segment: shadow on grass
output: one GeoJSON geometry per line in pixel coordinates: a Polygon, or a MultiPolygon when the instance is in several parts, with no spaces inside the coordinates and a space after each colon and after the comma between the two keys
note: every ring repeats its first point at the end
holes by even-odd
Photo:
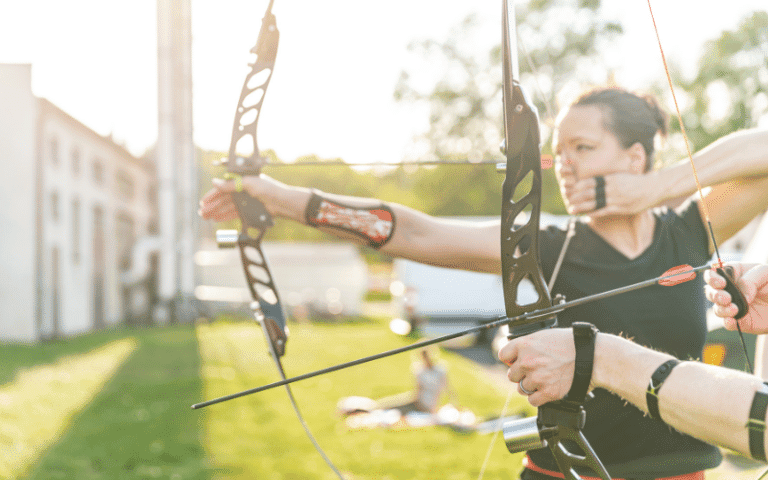
{"type": "Polygon", "coordinates": [[[116,338],[131,336],[138,340],[138,347],[89,405],[74,417],[67,432],[43,454],[25,479],[121,479],[144,478],[186,479],[210,479],[214,473],[206,463],[205,452],[202,446],[199,416],[194,415],[188,406],[201,398],[198,349],[193,325],[147,329],[126,330],[84,336],[58,345],[46,344],[40,357],[52,358],[93,348],[116,338]]]}
{"type": "Polygon", "coordinates": [[[129,335],[125,329],[111,329],[64,339],[50,340],[34,344],[0,343],[0,386],[13,380],[18,372],[23,369],[36,367],[45,364],[52,364],[63,357],[72,355],[83,354],[129,335]]]}

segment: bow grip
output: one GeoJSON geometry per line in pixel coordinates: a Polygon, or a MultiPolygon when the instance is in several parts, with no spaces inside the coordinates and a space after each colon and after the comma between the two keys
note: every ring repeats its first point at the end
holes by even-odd
{"type": "Polygon", "coordinates": [[[251,238],[257,238],[265,230],[274,224],[272,216],[261,201],[244,191],[232,192],[232,199],[236,204],[237,209],[242,222],[243,231],[251,238]],[[249,229],[258,229],[258,233],[249,231],[249,229]]]}
{"type": "Polygon", "coordinates": [[[726,283],[724,290],[730,294],[732,303],[737,306],[738,310],[737,314],[733,318],[737,320],[743,318],[748,312],[749,308],[746,300],[741,291],[737,287],[733,278],[734,272],[733,267],[727,266],[723,268],[716,268],[716,272],[725,279],[726,283]]]}

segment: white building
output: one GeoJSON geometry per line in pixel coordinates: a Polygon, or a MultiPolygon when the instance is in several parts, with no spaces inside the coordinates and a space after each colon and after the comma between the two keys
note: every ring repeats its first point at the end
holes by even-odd
{"type": "MultiPolygon", "coordinates": [[[[321,317],[349,316],[360,315],[363,310],[363,299],[368,286],[368,268],[357,247],[348,243],[325,243],[263,243],[262,248],[283,306],[290,318],[298,320],[308,316],[321,317]]],[[[205,303],[211,316],[215,316],[216,312],[241,308],[250,304],[252,299],[245,280],[239,249],[219,250],[209,241],[204,241],[195,256],[196,277],[199,283],[195,290],[196,299],[205,303]]]]}
{"type": "Polygon", "coordinates": [[[34,97],[31,88],[31,64],[0,64],[0,154],[5,180],[0,191],[0,228],[4,233],[0,245],[0,340],[29,342],[101,328],[123,321],[126,315],[127,295],[120,276],[131,267],[131,251],[136,241],[156,231],[156,173],[152,164],[131,155],[126,149],[93,131],[45,99],[34,97]]]}

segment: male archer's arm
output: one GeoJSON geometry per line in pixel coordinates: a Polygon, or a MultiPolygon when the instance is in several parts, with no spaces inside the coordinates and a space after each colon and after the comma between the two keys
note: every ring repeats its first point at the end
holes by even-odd
{"type": "MultiPolygon", "coordinates": [[[[768,394],[756,393],[765,388],[762,379],[747,373],[692,361],[679,362],[670,355],[649,349],[618,336],[599,333],[596,339],[591,387],[606,389],[620,396],[652,416],[659,418],[673,428],[707,442],[729,448],[757,458],[762,455],[753,453],[756,445],[762,447],[764,457],[766,409],[760,404],[764,400],[768,405],[768,394]],[[763,438],[762,444],[749,436],[763,438]]],[[[531,404],[537,406],[564,397],[570,388],[574,370],[575,348],[571,329],[549,329],[510,341],[499,353],[499,358],[510,366],[507,377],[514,382],[524,382],[525,390],[536,391],[528,397],[531,404]]],[[[752,333],[768,333],[768,265],[753,266],[734,264],[736,282],[749,304],[749,314],[741,320],[742,331],[752,333]]],[[[707,284],[707,297],[716,303],[716,314],[726,317],[736,314],[725,289],[725,280],[712,270],[705,273],[707,284]]]]}
{"type": "MultiPolygon", "coordinates": [[[[376,248],[386,254],[442,267],[494,273],[500,272],[499,221],[473,222],[437,218],[393,202],[383,202],[373,199],[330,194],[307,188],[286,185],[265,175],[242,177],[242,188],[263,203],[272,215],[312,226],[340,237],[376,248]]],[[[237,218],[237,213],[230,194],[237,188],[236,181],[214,180],[214,187],[201,198],[199,213],[206,220],[225,221],[237,218]]]]}

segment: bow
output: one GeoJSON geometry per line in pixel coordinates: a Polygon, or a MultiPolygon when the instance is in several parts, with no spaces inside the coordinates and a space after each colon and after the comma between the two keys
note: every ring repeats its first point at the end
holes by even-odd
{"type": "MultiPolygon", "coordinates": [[[[256,56],[245,79],[236,110],[228,157],[219,163],[227,168],[226,177],[235,180],[237,187],[232,195],[241,223],[241,231],[226,230],[217,232],[217,242],[221,248],[238,246],[247,284],[253,300],[251,307],[255,317],[260,323],[280,375],[284,380],[286,376],[280,359],[285,353],[287,338],[286,319],[270,269],[262,248],[262,241],[266,232],[273,224],[273,218],[262,202],[246,193],[242,187],[242,176],[260,174],[262,168],[267,162],[267,158],[261,155],[257,143],[257,127],[265,94],[273,73],[279,39],[275,16],[271,12],[274,0],[270,0],[264,16],[256,44],[250,51],[256,56]]],[[[298,407],[290,387],[286,385],[287,394],[298,419],[314,447],[341,480],[342,475],[326,455],[310,431],[298,407]]]]}
{"type": "MultiPolygon", "coordinates": [[[[506,157],[506,175],[502,192],[501,255],[506,317],[478,327],[288,379],[285,375],[279,359],[284,353],[286,337],[284,316],[268,266],[260,247],[265,230],[272,225],[272,220],[264,205],[240,190],[233,196],[243,224],[242,232],[222,235],[223,242],[236,243],[240,247],[245,273],[254,301],[254,312],[263,327],[282,377],[282,381],[194,405],[198,408],[262,391],[294,382],[447,340],[472,332],[508,324],[512,336],[521,336],[556,324],[556,313],[568,307],[658,283],[673,285],[672,279],[684,274],[680,272],[569,303],[553,304],[540,267],[538,249],[539,222],[542,188],[539,126],[536,109],[526,98],[515,74],[514,21],[510,21],[510,0],[502,0],[503,104],[505,135],[503,151],[506,157]],[[532,283],[538,295],[536,302],[522,305],[518,304],[518,287],[525,278],[532,283]],[[527,222],[522,225],[513,223],[523,211],[529,214],[527,222]],[[531,188],[526,192],[518,191],[518,187],[530,179],[531,188]]],[[[266,161],[259,155],[256,143],[256,128],[264,93],[272,74],[278,38],[270,1],[257,44],[252,51],[258,55],[245,82],[236,114],[231,146],[227,163],[229,172],[237,180],[242,174],[257,175],[266,161]],[[244,141],[251,140],[253,153],[245,158],[236,155],[235,150],[244,141]]],[[[576,468],[589,469],[604,480],[611,478],[581,432],[586,417],[580,402],[563,400],[542,406],[539,411],[535,434],[540,446],[549,446],[566,479],[580,480],[576,468]],[[576,444],[584,453],[579,455],[566,448],[564,441],[576,444]]],[[[328,464],[341,477],[314,440],[299,412],[292,395],[288,389],[291,401],[307,434],[328,464]]],[[[688,274],[710,267],[706,266],[684,269],[688,274]]],[[[533,444],[522,445],[519,450],[512,450],[508,441],[509,450],[519,451],[531,448],[533,444]]]]}
{"type": "MultiPolygon", "coordinates": [[[[538,239],[542,190],[539,124],[536,108],[526,99],[516,74],[516,49],[512,47],[515,37],[514,9],[509,7],[512,0],[504,0],[502,14],[502,47],[504,136],[503,151],[506,156],[506,175],[502,189],[501,246],[502,278],[506,313],[510,319],[523,314],[552,307],[552,300],[539,263],[538,239]],[[534,302],[522,305],[518,303],[518,290],[521,282],[526,279],[533,284],[537,297],[534,302]],[[516,191],[523,181],[531,177],[531,189],[527,192],[516,191]],[[528,212],[528,220],[522,225],[514,223],[521,212],[528,212]]],[[[539,407],[537,427],[542,446],[548,446],[565,478],[571,480],[581,479],[576,472],[575,467],[588,468],[604,480],[611,479],[581,431],[585,421],[585,413],[580,400],[562,400],[539,407]],[[574,442],[583,453],[574,453],[563,441],[574,442]]],[[[538,322],[520,325],[510,321],[510,338],[525,335],[557,324],[556,315],[542,316],[538,322]]],[[[509,451],[516,452],[530,448],[529,444],[512,446],[508,440],[509,451]]]]}

